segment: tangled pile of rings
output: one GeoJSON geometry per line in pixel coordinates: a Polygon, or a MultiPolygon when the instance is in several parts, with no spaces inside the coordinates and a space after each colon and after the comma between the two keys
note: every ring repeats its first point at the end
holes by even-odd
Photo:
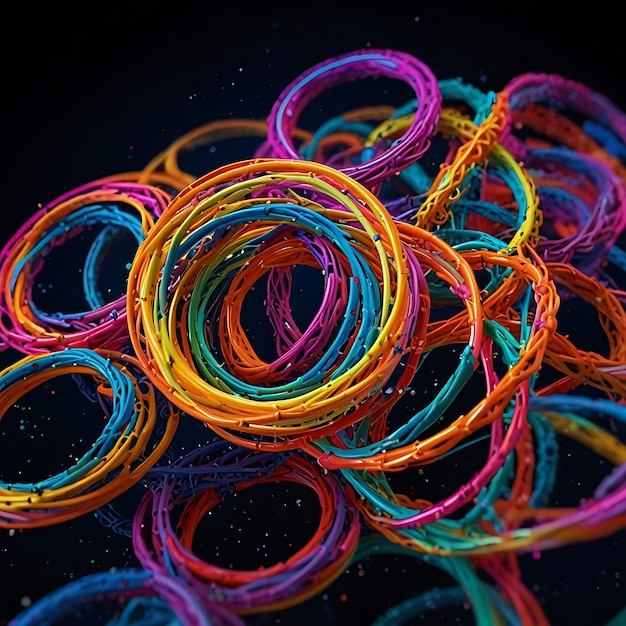
{"type": "Polygon", "coordinates": [[[458,78],[438,80],[427,65],[407,52],[367,48],[324,60],[288,83],[264,120],[232,119],[212,121],[178,138],[143,168],[94,180],[44,205],[14,233],[0,252],[0,342],[21,356],[0,373],[0,395],[3,414],[29,391],[65,375],[107,416],[101,434],[72,466],[30,483],[0,481],[0,527],[26,529],[62,523],[91,512],[130,538],[140,566],[87,575],[41,598],[14,618],[13,626],[56,623],[87,603],[117,598],[114,624],[153,623],[240,625],[250,615],[289,609],[322,592],[352,564],[374,553],[410,555],[446,572],[458,585],[413,596],[377,618],[376,624],[395,624],[440,606],[469,604],[476,624],[549,624],[542,605],[526,585],[517,561],[520,555],[604,538],[626,525],[626,442],[619,437],[626,414],[626,293],[623,288],[626,254],[617,244],[626,224],[626,114],[600,93],[558,74],[529,73],[513,77],[499,92],[482,90],[458,78]],[[287,481],[305,486],[319,499],[321,514],[314,536],[288,559],[257,570],[226,569],[194,555],[191,542],[202,518],[235,490],[287,481]],[[38,277],[57,249],[89,232],[97,232],[81,267],[86,311],[49,313],[36,304],[38,277]],[[323,92],[344,83],[381,76],[407,84],[415,96],[399,106],[379,105],[350,109],[309,131],[299,123],[303,111],[323,92]],[[576,507],[554,502],[561,443],[569,438],[605,462],[606,475],[576,507]],[[432,465],[469,448],[479,462],[469,475],[448,477],[455,487],[434,502],[395,488],[395,474],[432,465]],[[180,156],[201,146],[244,136],[260,140],[255,153],[197,176],[184,170],[180,156]],[[137,243],[123,295],[111,301],[98,286],[112,247],[124,231],[137,243]],[[559,327],[561,308],[580,302],[593,309],[605,338],[602,348],[584,349],[559,327]],[[245,321],[250,294],[261,289],[274,355],[261,355],[245,321]],[[175,435],[192,419],[206,425],[207,439],[190,452],[175,454],[175,435]],[[116,518],[115,499],[135,485],[144,485],[132,519],[116,518]],[[436,388],[424,369],[440,353],[448,369],[436,388]],[[297,283],[302,270],[320,275],[320,290],[311,295],[297,283]],[[303,298],[313,315],[304,326],[293,312],[303,298]],[[410,414],[401,405],[409,397],[413,402],[410,414]]]}

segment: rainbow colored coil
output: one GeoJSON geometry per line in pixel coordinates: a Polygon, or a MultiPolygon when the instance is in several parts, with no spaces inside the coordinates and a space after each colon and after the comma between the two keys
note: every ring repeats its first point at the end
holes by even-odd
{"type": "Polygon", "coordinates": [[[111,351],[98,352],[81,348],[68,348],[62,351],[25,356],[0,372],[0,394],[4,411],[29,391],[59,376],[86,377],[92,380],[101,408],[105,411],[106,423],[101,433],[86,451],[64,470],[33,482],[0,481],[0,528],[31,528],[61,523],[93,511],[137,483],[164,452],[171,441],[177,428],[179,414],[174,405],[167,406],[164,415],[162,402],[158,413],[157,392],[141,373],[134,358],[128,355],[111,351]]]}
{"type": "Polygon", "coordinates": [[[111,242],[119,231],[129,232],[139,245],[160,214],[169,198],[167,193],[155,187],[129,183],[106,181],[95,181],[66,194],[38,211],[17,230],[0,252],[0,311],[0,335],[4,349],[11,347],[23,353],[41,353],[68,348],[105,348],[124,351],[128,344],[125,309],[125,294],[107,299],[98,291],[98,278],[101,264],[111,242]],[[86,302],[92,308],[81,312],[49,313],[43,311],[36,305],[35,282],[44,264],[54,250],[62,247],[70,241],[100,227],[88,250],[84,261],[83,288],[86,302]]]}
{"type": "MultiPolygon", "coordinates": [[[[410,343],[419,340],[407,331],[412,322],[409,311],[419,312],[419,305],[412,305],[405,265],[405,253],[393,221],[376,197],[355,181],[327,166],[301,161],[258,159],[218,168],[179,194],[139,249],[130,272],[127,309],[131,341],[148,376],[169,397],[190,414],[206,422],[221,435],[227,429],[261,437],[298,438],[287,445],[295,446],[300,438],[320,436],[359,419],[359,413],[352,410],[364,401],[371,404],[410,343]],[[214,346],[205,326],[194,328],[195,320],[203,320],[219,286],[232,268],[244,273],[249,263],[248,249],[261,250],[274,229],[289,227],[327,238],[347,258],[353,277],[349,282],[346,309],[336,347],[322,356],[321,365],[291,381],[268,387],[241,382],[213,357],[214,346]],[[318,197],[314,202],[299,199],[312,192],[318,197]],[[346,335],[354,328],[356,334],[352,341],[346,335]],[[192,349],[188,336],[198,338],[192,349]],[[197,359],[197,349],[202,350],[202,359],[197,359]],[[354,237],[368,242],[362,246],[354,237]],[[367,253],[367,263],[359,256],[367,253]],[[329,209],[319,202],[326,199],[329,209]]],[[[233,327],[219,341],[234,341],[233,327]]]]}

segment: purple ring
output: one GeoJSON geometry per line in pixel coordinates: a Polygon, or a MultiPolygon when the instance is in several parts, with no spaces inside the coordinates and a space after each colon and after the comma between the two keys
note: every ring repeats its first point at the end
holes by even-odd
{"type": "Polygon", "coordinates": [[[380,49],[365,49],[330,58],[309,68],[287,86],[273,105],[268,120],[268,146],[276,158],[301,158],[292,139],[300,113],[320,93],[343,82],[356,80],[361,78],[385,76],[405,82],[413,89],[417,102],[414,119],[404,135],[380,152],[376,151],[373,157],[356,165],[342,168],[342,172],[371,188],[419,159],[427,150],[438,123],[442,99],[437,80],[429,67],[412,55],[394,50],[380,49]]]}

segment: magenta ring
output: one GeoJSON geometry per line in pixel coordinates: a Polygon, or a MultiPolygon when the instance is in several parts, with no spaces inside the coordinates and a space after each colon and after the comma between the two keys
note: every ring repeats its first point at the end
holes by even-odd
{"type": "Polygon", "coordinates": [[[419,159],[427,150],[438,123],[442,99],[437,80],[428,66],[410,54],[384,49],[366,49],[334,57],[313,66],[301,74],[285,88],[273,106],[268,119],[268,145],[274,156],[280,158],[302,158],[293,142],[293,134],[301,111],[320,93],[345,81],[354,81],[361,78],[385,76],[405,82],[413,89],[417,102],[414,118],[404,135],[380,152],[376,151],[373,157],[356,165],[342,168],[342,172],[371,188],[419,159]]]}

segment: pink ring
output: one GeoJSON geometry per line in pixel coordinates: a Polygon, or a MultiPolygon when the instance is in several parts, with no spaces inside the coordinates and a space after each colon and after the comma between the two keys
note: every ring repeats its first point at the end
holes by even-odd
{"type": "Polygon", "coordinates": [[[313,66],[300,75],[285,88],[273,106],[268,119],[268,145],[275,157],[302,159],[292,140],[300,112],[320,93],[344,81],[354,81],[361,78],[385,76],[405,82],[413,89],[417,102],[414,118],[404,135],[381,151],[376,151],[372,157],[356,165],[343,168],[342,172],[371,188],[419,159],[427,150],[438,123],[442,99],[436,78],[428,67],[412,55],[393,50],[365,49],[331,58],[313,66]]]}

